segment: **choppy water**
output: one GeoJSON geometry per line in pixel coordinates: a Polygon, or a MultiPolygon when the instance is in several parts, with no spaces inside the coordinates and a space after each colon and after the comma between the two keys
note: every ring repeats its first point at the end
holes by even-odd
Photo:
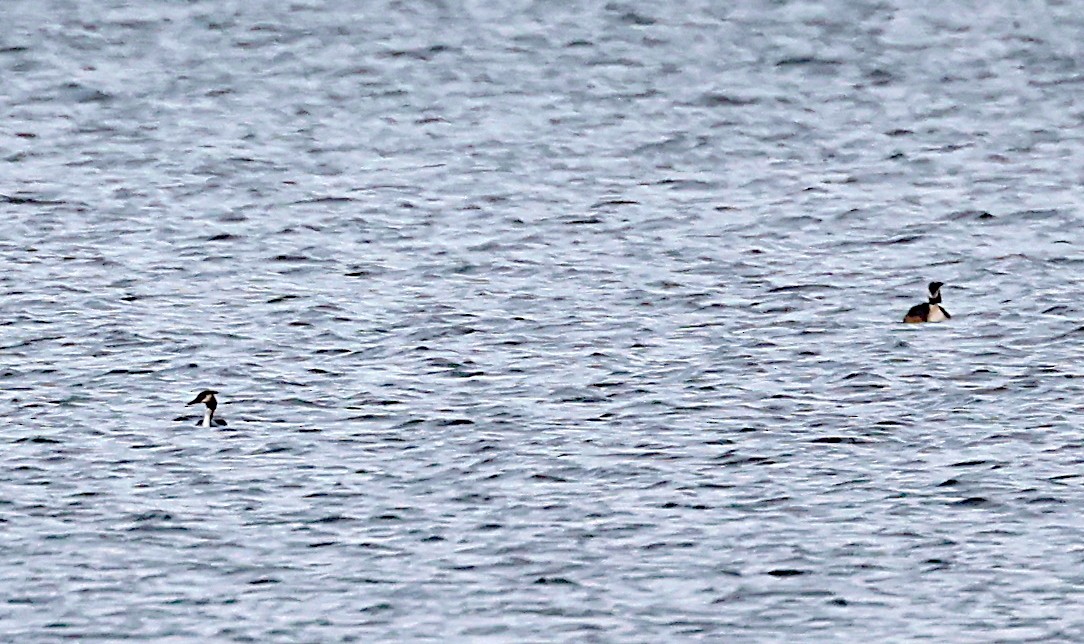
{"type": "Polygon", "coordinates": [[[4,463],[0,481],[0,638],[7,641],[95,640],[252,641],[492,640],[503,641],[857,640],[1008,641],[1084,638],[1084,439],[1081,432],[1082,267],[1081,15],[1073,3],[741,2],[76,2],[7,1],[0,39],[0,330],[4,463]],[[950,324],[921,326],[898,323],[932,278],[943,281],[950,324]],[[218,388],[229,431],[199,429],[186,403],[201,388],[218,388]]]}

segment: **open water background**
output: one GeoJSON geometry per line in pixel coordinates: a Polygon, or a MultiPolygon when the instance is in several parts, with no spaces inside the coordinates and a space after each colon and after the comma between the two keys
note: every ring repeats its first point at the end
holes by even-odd
{"type": "Polygon", "coordinates": [[[213,641],[1017,641],[1084,640],[1084,444],[1080,416],[1084,370],[1082,13],[1074,2],[766,1],[217,2],[5,1],[0,39],[0,443],[0,640],[19,642],[70,640],[213,641]],[[949,324],[904,326],[898,322],[932,279],[943,281],[949,324]],[[199,429],[187,401],[201,388],[219,389],[226,431],[199,429]]]}

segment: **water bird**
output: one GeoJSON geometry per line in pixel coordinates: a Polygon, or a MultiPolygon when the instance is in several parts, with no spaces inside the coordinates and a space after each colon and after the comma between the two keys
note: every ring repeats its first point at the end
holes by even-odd
{"type": "Polygon", "coordinates": [[[203,390],[190,402],[186,406],[203,403],[206,407],[202,422],[196,423],[204,427],[226,426],[227,424],[225,420],[221,418],[214,419],[214,414],[217,407],[217,400],[214,395],[219,392],[212,390],[203,390]]]}
{"type": "Polygon", "coordinates": [[[951,314],[941,306],[941,298],[940,289],[944,284],[940,282],[932,282],[928,285],[929,295],[928,302],[911,307],[904,317],[903,322],[908,323],[938,322],[951,319],[951,314]]]}

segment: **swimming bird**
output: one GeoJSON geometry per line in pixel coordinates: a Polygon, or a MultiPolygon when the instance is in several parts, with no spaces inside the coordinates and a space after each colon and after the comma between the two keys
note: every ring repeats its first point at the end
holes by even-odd
{"type": "Polygon", "coordinates": [[[227,426],[226,420],[221,418],[215,419],[214,414],[217,407],[217,401],[214,395],[219,392],[212,390],[203,390],[192,400],[186,406],[202,403],[206,406],[205,413],[202,422],[196,423],[204,427],[221,426],[227,426]]]}
{"type": "Polygon", "coordinates": [[[906,314],[903,320],[906,323],[938,322],[951,319],[951,314],[941,306],[941,298],[940,289],[944,284],[940,282],[931,282],[928,286],[929,296],[928,302],[911,307],[906,314]]]}

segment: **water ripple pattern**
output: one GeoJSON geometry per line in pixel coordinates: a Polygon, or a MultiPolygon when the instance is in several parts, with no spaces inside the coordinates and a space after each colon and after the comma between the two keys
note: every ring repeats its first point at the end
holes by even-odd
{"type": "Polygon", "coordinates": [[[1080,417],[1084,324],[1080,36],[1084,20],[1073,3],[952,3],[822,0],[711,2],[492,0],[329,2],[8,0],[0,40],[0,330],[4,464],[0,488],[0,639],[13,642],[118,640],[161,641],[1079,641],[1084,639],[1084,447],[1080,417]],[[903,326],[900,318],[940,280],[950,323],[903,326]],[[203,388],[218,389],[224,430],[196,427],[200,410],[183,405],[203,388]]]}

